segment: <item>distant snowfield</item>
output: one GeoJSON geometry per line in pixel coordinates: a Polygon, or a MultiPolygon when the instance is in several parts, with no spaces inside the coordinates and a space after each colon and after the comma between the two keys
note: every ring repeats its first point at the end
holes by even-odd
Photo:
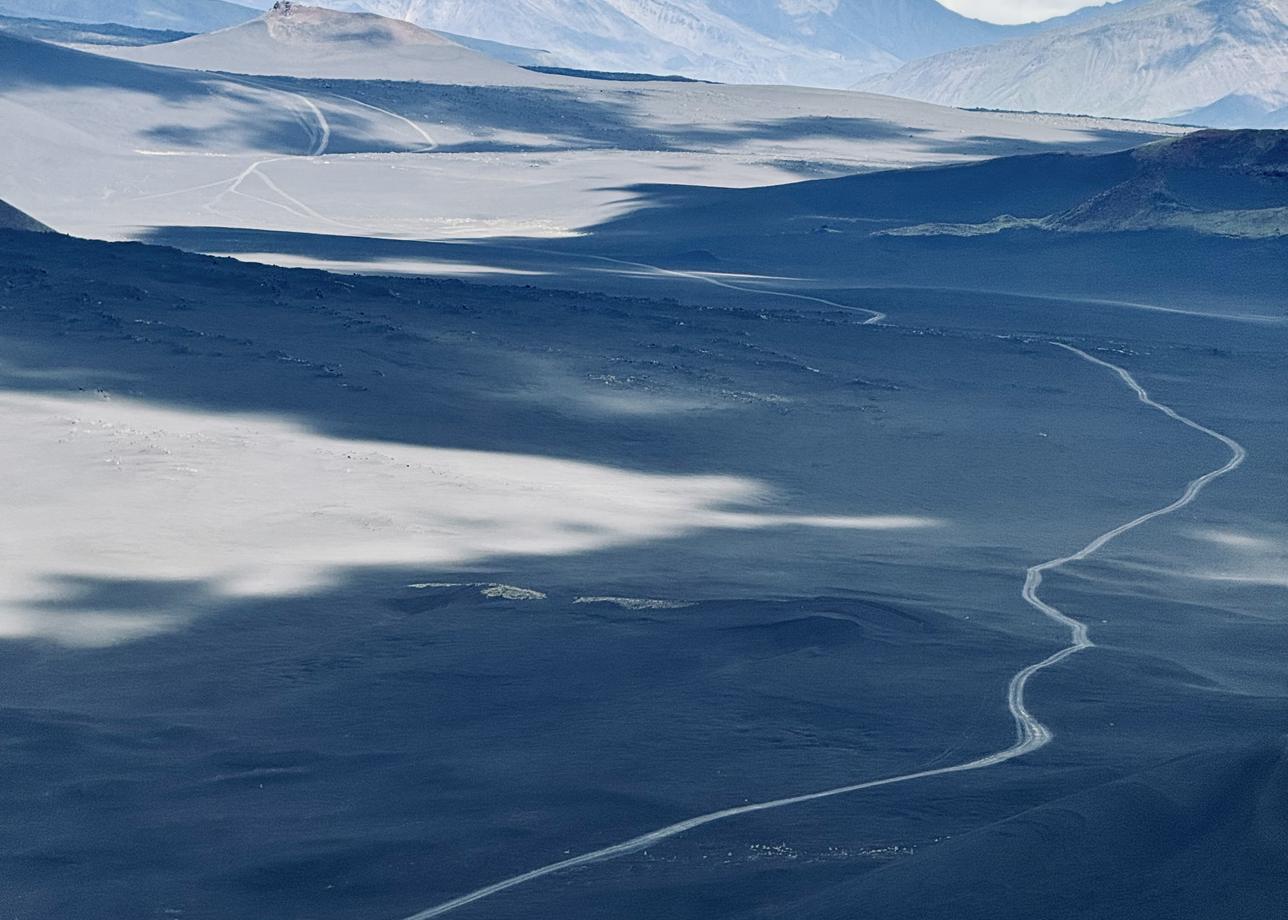
{"type": "Polygon", "coordinates": [[[79,647],[111,644],[180,627],[220,600],[321,590],[362,569],[421,567],[432,572],[512,556],[560,556],[677,537],[703,530],[748,530],[785,526],[880,531],[923,529],[942,523],[926,516],[861,515],[832,517],[784,512],[763,484],[740,476],[659,476],[552,458],[339,439],[282,419],[182,411],[122,398],[38,396],[9,392],[0,397],[7,435],[0,444],[0,463],[22,487],[7,494],[0,574],[0,639],[41,638],[79,647]],[[120,610],[103,609],[101,601],[78,610],[79,585],[162,582],[153,610],[134,592],[120,610]]]}

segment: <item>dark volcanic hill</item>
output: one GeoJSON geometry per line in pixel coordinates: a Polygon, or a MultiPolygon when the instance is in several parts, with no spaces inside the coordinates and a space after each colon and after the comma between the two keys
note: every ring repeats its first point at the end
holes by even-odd
{"type": "Polygon", "coordinates": [[[17,230],[33,232],[52,232],[50,228],[0,199],[0,230],[17,230]]]}

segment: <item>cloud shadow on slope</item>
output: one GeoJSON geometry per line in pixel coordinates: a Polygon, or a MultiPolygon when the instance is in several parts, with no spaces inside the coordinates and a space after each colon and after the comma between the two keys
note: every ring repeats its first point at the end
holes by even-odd
{"type": "MultiPolygon", "coordinates": [[[[1016,663],[1047,653],[1050,646],[946,615],[914,596],[878,604],[859,587],[802,599],[733,598],[670,611],[575,603],[571,593],[666,592],[695,565],[711,580],[736,559],[793,569],[820,547],[801,534],[751,533],[704,533],[567,557],[489,558],[458,572],[390,567],[286,598],[228,600],[203,583],[81,578],[47,613],[86,606],[116,616],[136,598],[161,608],[190,591],[211,613],[179,632],[112,649],[72,652],[0,642],[7,706],[0,714],[16,755],[7,761],[6,806],[18,818],[7,876],[38,914],[139,913],[141,899],[251,915],[301,909],[329,919],[375,910],[397,915],[561,855],[593,836],[609,842],[716,805],[812,788],[953,757],[1010,742],[1001,691],[1016,663]],[[398,587],[428,577],[465,581],[494,577],[561,592],[544,607],[481,597],[476,586],[423,591],[398,587]],[[937,684],[912,688],[898,676],[925,673],[937,684]]],[[[706,309],[656,301],[407,279],[359,278],[246,266],[161,250],[2,234],[8,348],[36,373],[5,375],[6,391],[40,395],[80,385],[204,412],[257,412],[297,419],[337,436],[541,453],[649,470],[745,472],[804,495],[792,444],[822,445],[893,397],[891,390],[811,365],[820,356],[860,361],[869,334],[848,317],[767,311],[764,304],[706,309]],[[523,392],[497,395],[526,363],[558,358],[576,385],[605,372],[656,393],[729,392],[741,400],[780,395],[726,426],[720,412],[626,417],[583,410],[529,371],[523,392]],[[810,428],[789,399],[830,406],[810,428]],[[766,445],[783,444],[779,460],[766,463],[766,445]],[[583,363],[592,346],[608,366],[583,363]]],[[[852,847],[906,842],[910,815],[930,838],[1007,817],[1078,783],[1105,780],[1122,764],[1095,759],[1086,771],[1037,764],[718,829],[673,856],[678,886],[706,916],[734,916],[763,890],[786,899],[849,881],[880,864],[858,856],[770,876],[751,856],[702,879],[686,874],[708,853],[752,852],[768,838],[811,839],[815,828],[852,847]]],[[[1112,651],[1078,669],[1075,685],[1042,697],[1043,710],[1090,749],[1131,728],[1092,729],[1085,713],[1131,676],[1132,700],[1175,700],[1176,680],[1141,685],[1138,662],[1116,662],[1112,651]]],[[[1280,703],[1202,692],[1189,715],[1208,745],[1272,725],[1280,703]]],[[[886,355],[928,340],[946,349],[938,374],[978,348],[1011,348],[994,338],[908,332],[886,355]]],[[[568,899],[540,915],[566,916],[584,902],[582,884],[538,886],[494,907],[532,915],[530,898],[568,899]]],[[[656,907],[609,866],[607,903],[656,907]]],[[[853,481],[856,444],[842,447],[832,501],[853,481]]],[[[854,585],[856,556],[834,559],[833,584],[854,585]]],[[[1139,726],[1169,745],[1188,741],[1153,719],[1139,726]]],[[[923,361],[890,382],[907,392],[922,384],[923,361]]],[[[960,592],[967,572],[918,573],[960,592]]]]}
{"type": "MultiPolygon", "coordinates": [[[[754,287],[797,289],[866,308],[881,309],[882,291],[978,291],[992,296],[1076,304],[1085,301],[1167,311],[1224,314],[1281,323],[1285,315],[1281,292],[1288,281],[1285,240],[1234,240],[1186,231],[1142,231],[1127,233],[1054,233],[1038,230],[1014,230],[982,237],[870,237],[871,230],[896,225],[894,221],[865,221],[850,227],[827,214],[793,217],[769,234],[729,235],[727,217],[699,211],[700,225],[682,224],[692,235],[672,230],[657,204],[659,236],[641,229],[646,219],[603,236],[566,240],[503,237],[442,242],[213,227],[159,227],[139,234],[149,244],[224,255],[281,256],[353,271],[396,275],[453,274],[505,283],[527,276],[544,287],[560,286],[651,296],[677,296],[677,284],[691,291],[694,285],[648,269],[599,261],[600,257],[646,263],[665,270],[722,274],[752,290],[716,296],[775,310],[783,305],[781,298],[755,294],[754,287]]],[[[664,202],[686,194],[668,188],[658,200],[664,202]]]]}
{"type": "Polygon", "coordinates": [[[1052,920],[1129,915],[1143,902],[1160,916],[1216,916],[1252,920],[1274,913],[1288,895],[1288,746],[1270,740],[1260,746],[1194,755],[1059,800],[939,846],[763,916],[777,920],[802,917],[818,920],[854,919],[856,903],[865,905],[860,915],[905,920],[924,917],[924,902],[942,905],[955,917],[1006,920],[1041,915],[1052,920]],[[994,867],[981,875],[980,864],[994,867]]]}
{"type": "MultiPolygon", "coordinates": [[[[787,579],[775,579],[780,599],[708,599],[697,607],[628,609],[611,602],[575,604],[576,595],[662,597],[685,588],[679,572],[769,557],[782,567],[815,545],[804,528],[781,532],[701,529],[566,554],[490,555],[451,565],[335,567],[333,584],[277,597],[230,597],[217,580],[65,574],[30,612],[67,632],[106,626],[180,627],[102,649],[61,649],[47,642],[0,642],[0,721],[13,750],[0,768],[13,832],[1,861],[8,885],[34,913],[134,915],[157,903],[256,915],[284,909],[337,918],[361,910],[403,914],[420,900],[504,873],[520,859],[557,853],[591,834],[614,838],[688,814],[733,777],[743,795],[794,787],[804,751],[819,782],[852,775],[855,746],[871,751],[864,768],[938,755],[943,731],[979,722],[982,734],[1009,735],[998,695],[1012,660],[1046,645],[971,626],[924,603],[872,601],[853,588],[796,598],[787,579]],[[874,650],[883,667],[942,658],[956,690],[932,718],[916,717],[910,737],[889,712],[908,697],[896,685],[878,686],[853,660],[874,650]],[[476,584],[434,590],[403,587],[424,580],[500,579],[553,592],[545,602],[484,597],[476,584]],[[515,826],[516,813],[540,816],[540,825],[515,826]]],[[[727,471],[734,457],[773,483],[775,462],[753,461],[736,434],[762,440],[767,425],[725,424],[719,416],[753,409],[768,425],[787,419],[776,404],[757,405],[758,389],[830,393],[842,418],[886,395],[812,373],[791,351],[746,340],[744,324],[769,322],[755,313],[513,288],[502,297],[455,283],[352,278],[240,265],[153,248],[0,234],[0,301],[6,309],[4,396],[135,400],[190,411],[197,420],[235,412],[298,419],[316,431],[404,444],[453,444],[500,455],[525,450],[624,467],[689,473],[727,471]],[[555,383],[587,387],[580,353],[588,347],[633,389],[736,391],[736,407],[657,418],[585,411],[524,362],[569,362],[555,383]]],[[[847,326],[806,324],[824,342],[851,334],[847,326]]],[[[159,519],[179,522],[193,510],[181,499],[159,519]]],[[[798,485],[792,510],[813,510],[798,485]]],[[[131,564],[160,564],[146,553],[131,564]]]]}
{"type": "MultiPolygon", "coordinates": [[[[283,94],[269,78],[248,78],[151,66],[81,52],[44,43],[19,39],[0,32],[0,90],[124,92],[150,98],[161,104],[163,117],[175,119],[141,130],[141,138],[194,150],[221,150],[231,145],[240,150],[278,151],[291,156],[311,153],[317,139],[308,124],[315,117],[297,100],[283,94]],[[222,101],[215,124],[203,117],[200,124],[184,120],[184,108],[208,106],[213,97],[222,101]]],[[[403,152],[424,146],[404,128],[377,114],[339,105],[326,106],[327,98],[322,99],[332,136],[329,148],[334,153],[403,152]]]]}
{"type": "MultiPolygon", "coordinates": [[[[12,848],[32,898],[72,899],[36,906],[39,913],[140,912],[138,890],[153,904],[161,878],[202,892],[202,902],[249,914],[294,907],[305,890],[317,915],[346,915],[377,900],[459,890],[463,849],[480,883],[515,870],[497,837],[556,859],[599,814],[622,824],[596,828],[607,837],[685,815],[727,792],[728,744],[712,753],[713,730],[765,732],[770,745],[791,752],[767,770],[765,748],[750,744],[748,758],[770,793],[798,790],[802,760],[819,773],[820,750],[840,755],[827,769],[848,780],[860,746],[847,746],[858,706],[884,725],[896,724],[888,706],[921,704],[893,681],[882,699],[842,681],[790,684],[763,698],[756,681],[818,675],[801,664],[825,658],[854,679],[856,655],[877,648],[892,656],[909,641],[897,626],[837,628],[837,613],[875,622],[882,614],[864,601],[735,602],[699,610],[707,621],[742,630],[734,646],[717,642],[694,615],[596,613],[619,646],[611,656],[590,648],[607,636],[582,619],[556,625],[517,604],[483,611],[473,592],[442,605],[401,592],[375,597],[366,583],[271,604],[249,601],[227,605],[205,625],[147,646],[148,660],[112,651],[65,657],[51,654],[5,667],[11,698],[47,694],[36,706],[12,705],[3,712],[27,785],[9,784],[13,812],[39,807],[12,848]],[[655,734],[694,708],[695,699],[717,704],[691,716],[692,746],[658,745],[655,734]],[[575,751],[621,768],[588,795],[575,751]],[[692,680],[682,656],[706,653],[718,681],[692,680]],[[701,792],[659,794],[645,785],[661,772],[701,792]],[[454,649],[496,649],[496,658],[462,665],[454,649]],[[83,834],[77,821],[88,813],[104,819],[108,833],[83,834]],[[479,810],[497,807],[502,817],[480,834],[479,810]],[[726,684],[729,671],[748,673],[752,692],[726,684]],[[564,821],[553,830],[530,820],[535,800],[539,817],[564,821]],[[537,754],[514,738],[546,738],[537,754]],[[80,716],[65,718],[48,704],[52,698],[80,716]],[[641,662],[642,631],[657,647],[641,662]],[[618,696],[605,702],[593,690],[612,685],[618,696]],[[719,775],[719,789],[696,785],[719,775]],[[34,841],[29,828],[54,830],[34,841]],[[120,839],[134,847],[122,860],[120,839]]],[[[529,306],[498,323],[494,298],[482,305],[460,284],[356,279],[225,266],[171,253],[149,253],[155,274],[142,280],[128,260],[140,250],[41,240],[39,253],[15,245],[4,261],[20,298],[24,283],[48,297],[23,317],[46,325],[35,335],[14,338],[41,360],[112,356],[111,373],[130,373],[143,394],[179,405],[302,415],[324,430],[425,442],[530,444],[544,453],[595,452],[595,438],[630,445],[641,468],[676,463],[699,470],[714,460],[677,451],[650,422],[593,419],[529,399],[516,408],[479,398],[484,349],[468,344],[487,310],[486,335],[520,341],[537,328],[544,347],[569,348],[551,311],[582,327],[602,316],[630,322],[600,329],[650,338],[685,324],[731,352],[746,350],[743,328],[760,320],[760,310],[698,310],[578,295],[554,308],[549,294],[512,288],[507,297],[529,306]],[[395,367],[421,371],[437,360],[461,375],[438,392],[423,387],[401,394],[395,367]],[[246,323],[267,304],[290,308],[290,328],[268,337],[246,323]],[[303,315],[322,336],[352,339],[351,359],[339,362],[295,323],[303,315]],[[41,259],[91,255],[71,284],[42,273],[41,259]],[[454,328],[414,328],[422,297],[461,320],[454,328]],[[405,422],[427,400],[458,416],[440,430],[405,422]],[[208,384],[225,356],[243,376],[208,384]],[[406,347],[419,339],[448,342],[436,357],[406,347]],[[232,290],[239,303],[222,317],[219,290],[232,290]],[[296,402],[324,385],[328,400],[296,402]]],[[[954,655],[936,719],[956,728],[976,716],[956,667],[973,661],[990,690],[1030,648],[944,618],[921,616],[913,621],[933,638],[912,649],[954,655]]],[[[75,584],[77,602],[114,612],[129,594],[164,605],[174,584],[83,578],[75,584]]],[[[774,379],[811,381],[801,356],[754,342],[754,365],[775,367],[774,379]]],[[[940,757],[942,734],[914,716],[916,732],[900,751],[940,757]]],[[[974,808],[997,815],[1038,797],[1034,780],[1019,794],[974,808]]],[[[815,333],[850,348],[855,331],[832,316],[815,333]]],[[[877,662],[872,677],[927,668],[925,659],[877,662]]],[[[999,699],[991,698],[983,730],[1010,736],[999,699]]],[[[700,536],[676,545],[681,556],[711,540],[700,536]]],[[[40,392],[53,385],[28,377],[15,387],[40,392]]],[[[889,810],[904,822],[910,807],[903,798],[889,810]]],[[[689,423],[710,435],[710,415],[689,423]]],[[[602,572],[608,559],[577,560],[602,572]]],[[[739,784],[733,800],[758,789],[739,784]]],[[[834,815],[852,830],[853,814],[834,815]]]]}
{"type": "Polygon", "coordinates": [[[317,80],[276,77],[266,81],[290,91],[324,98],[331,94],[365,101],[416,119],[427,125],[446,124],[476,135],[478,140],[443,143],[437,153],[503,151],[510,152],[598,148],[675,152],[696,151],[748,141],[791,141],[828,138],[869,141],[918,136],[928,132],[875,118],[806,116],[740,122],[724,127],[672,127],[653,123],[641,109],[645,93],[627,89],[608,94],[554,88],[317,80]],[[528,135],[531,141],[505,139],[513,135],[528,135]]]}
{"type": "MultiPolygon", "coordinates": [[[[627,87],[610,93],[559,88],[407,83],[383,81],[322,80],[276,77],[256,79],[288,90],[320,98],[335,95],[361,100],[418,120],[427,125],[446,124],[477,133],[479,140],[444,143],[439,152],[462,152],[597,148],[675,152],[724,149],[746,142],[790,142],[833,139],[862,143],[903,139],[919,144],[929,153],[948,156],[995,156],[1042,152],[1056,146],[1067,150],[1068,142],[1048,144],[1020,139],[977,137],[934,138],[931,131],[880,118],[855,116],[807,115],[742,121],[720,126],[658,124],[644,111],[649,92],[627,87]],[[533,141],[516,141],[492,136],[505,133],[532,135],[533,141]]],[[[1086,149],[1100,151],[1122,149],[1155,139],[1145,125],[1139,132],[1088,130],[1086,149]]]]}
{"type": "MultiPolygon", "coordinates": [[[[857,144],[894,141],[907,142],[931,155],[974,156],[1040,152],[1047,147],[1035,142],[979,137],[941,137],[880,118],[812,115],[742,121],[718,126],[660,124],[645,110],[649,92],[628,86],[607,92],[581,88],[481,86],[240,76],[143,65],[0,34],[0,88],[27,90],[124,92],[148,96],[174,109],[180,118],[152,129],[154,139],[190,148],[218,148],[230,138],[259,149],[302,154],[300,118],[313,117],[285,93],[305,95],[326,109],[336,128],[331,153],[404,152],[422,146],[404,123],[375,111],[345,111],[344,96],[378,106],[428,125],[449,124],[475,138],[444,142],[441,153],[597,149],[689,152],[731,148],[741,144],[779,144],[834,140],[857,144]],[[206,102],[213,95],[227,98],[229,107],[246,110],[218,125],[185,123],[182,108],[206,102]],[[266,104],[265,95],[279,97],[266,104]]],[[[1148,133],[1087,131],[1087,150],[1115,149],[1152,139],[1148,133]]]]}
{"type": "MultiPolygon", "coordinates": [[[[366,911],[397,916],[593,839],[615,840],[687,815],[729,795],[759,797],[933,758],[949,743],[1004,744],[1009,734],[997,689],[1013,659],[1033,655],[1039,647],[929,611],[840,596],[775,600],[732,598],[677,610],[630,611],[609,603],[576,604],[568,593],[533,603],[486,599],[473,587],[417,591],[399,587],[417,573],[389,569],[381,577],[290,598],[225,602],[181,631],[107,649],[59,651],[37,645],[0,643],[5,704],[0,719],[13,750],[2,768],[8,823],[2,864],[11,890],[42,912],[76,913],[88,904],[126,916],[154,902],[205,907],[247,915],[283,909],[331,919],[366,911]],[[929,662],[950,678],[922,691],[945,699],[934,711],[917,714],[906,689],[878,677],[929,662]]],[[[932,805],[877,800],[842,804],[813,817],[819,825],[846,828],[858,813],[884,838],[911,812],[960,828],[932,805]]],[[[997,818],[1042,798],[1033,786],[993,798],[997,818]]],[[[721,828],[720,845],[745,849],[754,826],[721,828]]],[[[758,873],[740,861],[727,876],[748,885],[758,873]]],[[[781,888],[802,897],[817,876],[805,875],[781,888]]],[[[833,862],[832,882],[852,876],[854,863],[833,862]]],[[[583,561],[611,567],[612,556],[583,561]]]]}
{"type": "MultiPolygon", "coordinates": [[[[576,464],[591,464],[623,477],[622,489],[655,487],[655,477],[736,477],[750,487],[696,492],[676,505],[678,530],[772,530],[774,510],[817,518],[840,512],[836,497],[802,495],[801,474],[788,449],[757,458],[743,451],[692,451],[694,442],[740,443],[750,437],[744,416],[784,419],[781,402],[824,392],[837,413],[874,411],[891,392],[811,369],[794,349],[750,341],[745,325],[773,322],[757,310],[692,308],[678,303],[522,288],[496,289],[443,281],[351,277],[251,266],[148,247],[53,239],[48,245],[11,232],[0,241],[5,291],[21,305],[7,331],[9,362],[0,367],[5,391],[16,394],[117,398],[219,415],[251,413],[302,425],[322,450],[370,450],[351,441],[447,452],[474,451],[540,467],[558,460],[577,479],[576,464]],[[768,503],[762,489],[794,496],[788,504],[768,503]]],[[[551,524],[533,544],[569,547],[631,541],[630,531],[572,517],[551,524]]],[[[526,527],[521,517],[488,519],[485,510],[468,512],[461,525],[497,534],[526,527]]],[[[787,527],[885,530],[883,522],[783,521],[787,527]]],[[[807,324],[808,337],[830,342],[833,326],[854,327],[847,317],[807,324]]],[[[862,515],[902,514],[900,507],[867,508],[855,497],[851,512],[862,515]]],[[[417,526],[454,526],[451,508],[417,526]]],[[[663,512],[661,530],[639,532],[643,542],[671,533],[663,512]]]]}

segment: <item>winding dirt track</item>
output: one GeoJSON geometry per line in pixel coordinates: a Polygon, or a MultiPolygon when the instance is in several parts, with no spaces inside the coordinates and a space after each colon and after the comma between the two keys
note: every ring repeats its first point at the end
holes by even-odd
{"type": "Polygon", "coordinates": [[[862,325],[874,325],[882,323],[888,318],[887,314],[878,311],[843,304],[815,296],[785,291],[773,290],[751,285],[743,285],[702,273],[663,268],[645,263],[634,262],[602,256],[587,256],[587,258],[607,263],[643,269],[658,274],[690,280],[744,293],[804,301],[838,309],[847,312],[863,314],[869,316],[862,325]]]}
{"type": "MultiPolygon", "coordinates": [[[[603,848],[555,862],[497,882],[409,916],[404,920],[432,920],[503,892],[564,871],[626,856],[707,825],[755,813],[785,808],[882,787],[994,767],[1040,750],[1054,741],[1054,732],[1034,715],[1028,706],[1027,691],[1033,677],[1094,646],[1088,626],[1043,599],[1040,594],[1045,575],[1091,557],[1116,539],[1156,519],[1176,512],[1193,503],[1208,485],[1238,469],[1247,459],[1246,449],[1234,439],[1186,417],[1152,398],[1128,370],[1067,344],[1052,341],[1052,345],[1115,374],[1145,406],[1223,444],[1232,454],[1225,464],[1189,482],[1179,498],[1165,506],[1146,512],[1101,534],[1078,551],[1028,567],[1021,592],[1022,600],[1048,619],[1069,631],[1069,644],[1048,657],[1023,668],[1012,677],[1007,690],[1008,707],[1016,728],[1016,742],[1002,750],[957,764],[855,783],[850,785],[719,810],[678,822],[603,848]]],[[[846,305],[811,295],[739,284],[701,273],[662,268],[654,265],[600,256],[586,256],[592,260],[619,265],[747,293],[809,302],[867,316],[862,325],[883,324],[888,315],[874,310],[846,305]]],[[[259,171],[260,166],[293,157],[273,157],[252,164],[238,176],[206,187],[224,187],[208,207],[227,194],[242,194],[241,185],[255,175],[285,202],[286,209],[338,224],[283,191],[259,171]]],[[[331,127],[316,105],[298,94],[278,91],[303,103],[318,118],[311,157],[326,153],[331,127]]],[[[427,143],[422,152],[435,150],[434,141],[421,127],[397,114],[347,97],[337,97],[405,122],[427,143]]],[[[528,252],[564,255],[553,251],[523,247],[528,252]]]]}
{"type": "MultiPolygon", "coordinates": [[[[1028,685],[1036,675],[1093,646],[1088,626],[1041,598],[1040,591],[1046,574],[1086,559],[1120,537],[1156,519],[1176,512],[1192,504],[1209,484],[1241,467],[1248,456],[1244,447],[1235,440],[1182,415],[1170,407],[1154,400],[1127,370],[1070,345],[1050,343],[1088,362],[1113,372],[1145,406],[1219,442],[1231,451],[1227,463],[1189,482],[1179,498],[1165,506],[1143,514],[1104,533],[1074,553],[1029,567],[1021,593],[1023,600],[1047,618],[1069,630],[1070,643],[1046,659],[1023,668],[1009,681],[1007,703],[1016,726],[1016,742],[1006,749],[958,764],[856,783],[851,785],[715,811],[654,830],[614,845],[555,862],[500,881],[409,916],[404,920],[432,920],[500,893],[564,871],[633,854],[700,827],[754,813],[780,809],[881,787],[993,767],[1038,751],[1052,742],[1055,733],[1030,712],[1027,700],[1028,685]]],[[[885,317],[877,314],[870,322],[878,322],[885,317]]],[[[695,280],[710,281],[700,275],[695,280]]],[[[816,298],[801,298],[827,303],[816,298]]]]}
{"type": "MultiPolygon", "coordinates": [[[[1009,682],[1006,701],[1016,729],[1016,741],[1006,749],[952,765],[859,782],[854,784],[715,811],[659,828],[613,845],[554,862],[492,884],[408,916],[404,920],[432,920],[496,895],[557,873],[634,854],[662,842],[707,825],[755,813],[781,809],[886,786],[991,768],[1038,751],[1052,743],[1056,734],[1030,711],[1026,694],[1033,677],[1094,646],[1088,626],[1040,597],[1045,575],[1089,558],[1112,542],[1154,520],[1178,512],[1196,501],[1208,485],[1240,468],[1247,459],[1247,450],[1234,439],[1188,418],[1152,398],[1128,370],[1067,344],[1052,342],[1054,346],[1116,375],[1144,406],[1223,444],[1231,453],[1228,462],[1192,480],[1174,502],[1142,514],[1101,534],[1075,552],[1028,567],[1020,595],[1026,604],[1069,632],[1069,644],[1044,659],[1020,669],[1009,682]]],[[[214,208],[225,195],[240,195],[340,226],[350,227],[316,212],[310,206],[286,193],[259,170],[262,166],[296,157],[276,156],[252,163],[241,174],[216,183],[144,197],[153,198],[212,188],[222,189],[206,207],[214,208]],[[280,203],[243,192],[242,185],[254,176],[281,199],[280,203]]],[[[809,302],[866,316],[863,325],[882,324],[888,316],[878,311],[842,304],[816,296],[740,284],[699,272],[668,269],[644,263],[591,255],[586,258],[751,294],[809,302]]],[[[302,156],[325,156],[331,139],[331,127],[321,109],[306,96],[251,81],[234,79],[243,84],[278,93],[301,105],[313,120],[302,119],[310,136],[310,150],[302,156]]],[[[346,96],[330,95],[394,119],[413,130],[425,144],[416,152],[432,152],[438,145],[420,125],[394,112],[346,96]]],[[[525,247],[526,251],[560,256],[564,253],[525,247]]]]}

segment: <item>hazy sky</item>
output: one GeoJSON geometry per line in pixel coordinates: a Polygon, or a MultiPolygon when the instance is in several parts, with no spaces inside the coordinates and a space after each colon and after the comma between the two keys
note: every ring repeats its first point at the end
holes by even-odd
{"type": "Polygon", "coordinates": [[[1102,4],[1105,0],[939,0],[943,5],[966,15],[998,22],[1024,22],[1042,19],[1071,12],[1082,7],[1102,4]]]}

